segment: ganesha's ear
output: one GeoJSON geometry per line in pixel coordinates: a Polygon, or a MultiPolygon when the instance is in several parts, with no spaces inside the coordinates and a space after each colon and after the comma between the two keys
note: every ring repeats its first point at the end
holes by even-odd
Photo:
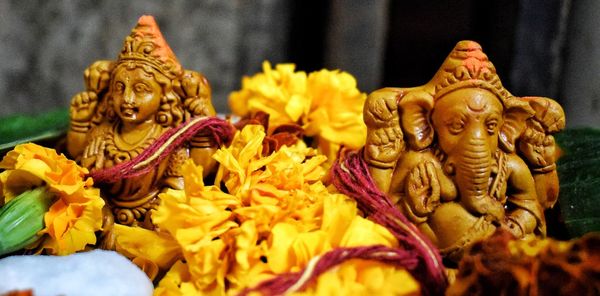
{"type": "Polygon", "coordinates": [[[541,124],[545,132],[551,134],[559,132],[565,128],[565,114],[563,108],[555,101],[549,98],[543,97],[522,97],[521,99],[529,104],[535,112],[533,119],[534,120],[541,124]]]}
{"type": "Polygon", "coordinates": [[[421,150],[428,147],[433,142],[434,132],[430,119],[430,114],[433,108],[434,103],[434,99],[432,95],[422,90],[415,90],[406,94],[399,103],[400,109],[402,113],[401,118],[401,124],[407,138],[410,147],[416,150],[421,150]]]}
{"type": "Polygon", "coordinates": [[[516,140],[521,136],[526,127],[527,119],[533,116],[535,112],[528,103],[515,97],[510,97],[504,101],[504,107],[505,107],[503,119],[504,123],[500,129],[499,135],[500,145],[503,150],[510,153],[514,152],[516,140]]]}

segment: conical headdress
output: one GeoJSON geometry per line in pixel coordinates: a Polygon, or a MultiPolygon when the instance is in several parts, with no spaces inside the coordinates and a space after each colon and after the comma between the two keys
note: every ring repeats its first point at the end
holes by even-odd
{"type": "Polygon", "coordinates": [[[437,99],[450,92],[462,88],[483,88],[492,92],[498,96],[503,103],[512,95],[503,87],[499,77],[493,64],[491,63],[479,44],[473,41],[460,41],[451,52],[442,65],[429,84],[434,85],[434,96],[437,99]]]}
{"type": "Polygon", "coordinates": [[[138,21],[137,26],[133,29],[131,33],[125,40],[123,48],[118,58],[118,63],[131,62],[142,62],[152,67],[169,78],[173,79],[179,76],[183,73],[182,67],[171,49],[165,40],[154,18],[151,16],[143,15],[138,21]]]}

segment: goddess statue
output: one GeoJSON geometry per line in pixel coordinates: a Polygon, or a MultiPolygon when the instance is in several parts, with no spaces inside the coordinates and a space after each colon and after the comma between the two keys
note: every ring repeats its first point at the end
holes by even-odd
{"type": "MultiPolygon", "coordinates": [[[[86,90],[75,95],[71,101],[70,116],[71,123],[67,138],[67,152],[90,171],[106,169],[135,158],[165,132],[195,117],[216,115],[211,102],[211,90],[206,78],[200,73],[183,69],[161,33],[153,17],[143,15],[131,33],[125,40],[124,45],[116,61],[101,60],[94,63],[84,72],[86,90]]],[[[141,175],[101,186],[102,194],[106,199],[117,223],[148,228],[153,228],[148,211],[158,204],[158,193],[167,188],[182,189],[183,180],[179,167],[188,157],[204,167],[205,176],[215,169],[216,163],[211,157],[218,145],[206,132],[201,132],[161,162],[155,168],[141,175]]]]}

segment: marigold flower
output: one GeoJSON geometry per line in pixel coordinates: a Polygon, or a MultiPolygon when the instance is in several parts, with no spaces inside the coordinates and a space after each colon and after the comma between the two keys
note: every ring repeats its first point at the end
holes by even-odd
{"type": "Polygon", "coordinates": [[[306,135],[315,139],[315,145],[321,154],[327,155],[331,163],[342,145],[352,149],[358,149],[364,145],[366,137],[366,127],[362,118],[362,111],[366,98],[366,94],[359,91],[354,77],[347,72],[323,70],[311,73],[307,76],[304,72],[294,72],[295,64],[280,64],[273,70],[269,62],[263,62],[263,73],[259,73],[251,77],[244,77],[242,83],[242,89],[231,94],[229,100],[231,109],[234,114],[244,117],[252,117],[261,112],[269,113],[269,132],[284,124],[298,124],[305,129],[306,135]]]}
{"type": "Polygon", "coordinates": [[[157,296],[201,295],[201,292],[194,285],[191,281],[191,276],[189,272],[187,264],[181,261],[177,261],[171,268],[168,273],[164,276],[160,282],[158,287],[154,290],[154,295],[157,296]]]}
{"type": "Polygon", "coordinates": [[[596,233],[589,233],[579,238],[569,241],[558,241],[551,238],[528,237],[523,240],[516,239],[512,234],[504,230],[499,230],[487,239],[477,242],[465,254],[459,264],[456,279],[446,291],[446,295],[462,295],[473,294],[473,290],[482,295],[589,295],[598,294],[598,274],[600,270],[600,256],[598,256],[598,246],[600,246],[600,235],[596,233]]]}
{"type": "MultiPolygon", "coordinates": [[[[237,223],[233,221],[231,209],[238,207],[239,203],[237,197],[221,192],[216,186],[205,186],[202,177],[202,167],[194,164],[192,160],[188,160],[182,167],[184,174],[185,190],[168,190],[161,195],[161,204],[153,214],[153,222],[162,229],[169,232],[176,240],[186,261],[186,273],[190,275],[189,280],[197,290],[206,293],[225,290],[225,274],[228,258],[223,258],[222,253],[227,246],[219,237],[232,228],[237,227],[237,223]]],[[[162,285],[167,285],[168,281],[162,280],[160,287],[166,288],[162,285]]],[[[177,268],[181,271],[183,267],[172,267],[177,268]]]]}
{"type": "MultiPolygon", "coordinates": [[[[176,263],[161,282],[156,290],[156,295],[177,295],[185,290],[195,293],[222,295],[231,294],[270,278],[279,273],[297,271],[305,267],[312,258],[336,247],[379,244],[396,247],[399,243],[385,228],[359,216],[355,202],[342,194],[330,193],[321,180],[325,174],[322,164],[326,161],[326,157],[301,144],[290,147],[284,146],[269,155],[262,155],[262,143],[266,133],[261,125],[248,125],[237,132],[230,146],[221,148],[213,157],[221,164],[215,184],[225,184],[227,194],[215,186],[204,186],[202,179],[202,169],[189,161],[183,166],[186,188],[182,190],[169,190],[161,195],[162,201],[152,218],[159,228],[170,232],[181,246],[185,263],[176,263]]],[[[405,270],[360,260],[343,264],[344,275],[326,275],[333,280],[318,281],[315,291],[327,291],[333,285],[350,285],[341,291],[363,291],[377,293],[380,286],[387,288],[391,280],[401,280],[407,283],[389,290],[395,292],[414,291],[418,284],[405,270]]]]}
{"type": "Polygon", "coordinates": [[[156,276],[160,268],[167,271],[176,261],[182,257],[180,246],[169,233],[162,231],[155,231],[146,229],[139,227],[133,227],[117,224],[113,225],[116,251],[131,259],[135,263],[152,279],[156,276]]]}
{"type": "Polygon", "coordinates": [[[408,271],[392,267],[381,263],[355,259],[344,263],[338,266],[335,271],[325,273],[318,278],[316,283],[303,292],[292,293],[297,296],[304,295],[420,295],[420,287],[418,282],[414,280],[408,271]]]}
{"type": "Polygon", "coordinates": [[[99,189],[92,187],[93,183],[92,178],[86,178],[87,169],[80,167],[73,161],[68,159],[63,155],[57,154],[55,150],[30,143],[17,146],[5,156],[0,164],[0,168],[5,169],[0,175],[0,186],[5,199],[9,200],[25,190],[44,185],[48,187],[49,192],[56,196],[56,200],[44,216],[45,228],[39,233],[49,235],[43,239],[41,247],[51,254],[64,255],[70,254],[84,249],[86,245],[96,243],[95,231],[101,230],[102,222],[102,208],[105,202],[101,199],[99,189]]]}
{"type": "Polygon", "coordinates": [[[282,124],[297,122],[307,115],[310,107],[311,102],[306,96],[306,82],[307,76],[305,72],[295,72],[295,64],[277,64],[274,70],[270,63],[266,61],[263,64],[263,72],[250,77],[244,77],[242,81],[242,90],[231,93],[229,99],[229,103],[233,113],[240,116],[244,116],[261,111],[268,113],[270,116],[270,127],[274,128],[282,124]]]}
{"type": "Polygon", "coordinates": [[[323,70],[310,73],[307,80],[307,96],[311,98],[312,103],[309,114],[304,126],[307,136],[314,136],[318,138],[320,151],[331,159],[335,159],[340,146],[345,146],[352,149],[358,149],[364,146],[366,137],[366,126],[363,121],[362,115],[366,94],[359,91],[354,77],[347,72],[323,70]]]}

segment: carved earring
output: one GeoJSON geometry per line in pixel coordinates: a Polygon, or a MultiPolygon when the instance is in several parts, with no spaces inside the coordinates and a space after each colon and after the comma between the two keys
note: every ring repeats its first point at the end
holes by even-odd
{"type": "Polygon", "coordinates": [[[115,120],[117,116],[116,115],[113,104],[113,100],[111,96],[108,96],[106,102],[105,101],[106,107],[105,115],[108,120],[112,122],[113,121],[115,120]]]}
{"type": "Polygon", "coordinates": [[[167,127],[171,126],[173,119],[171,113],[171,107],[169,103],[169,100],[167,96],[162,96],[161,99],[161,103],[160,108],[156,115],[156,122],[166,128],[167,127]]]}

